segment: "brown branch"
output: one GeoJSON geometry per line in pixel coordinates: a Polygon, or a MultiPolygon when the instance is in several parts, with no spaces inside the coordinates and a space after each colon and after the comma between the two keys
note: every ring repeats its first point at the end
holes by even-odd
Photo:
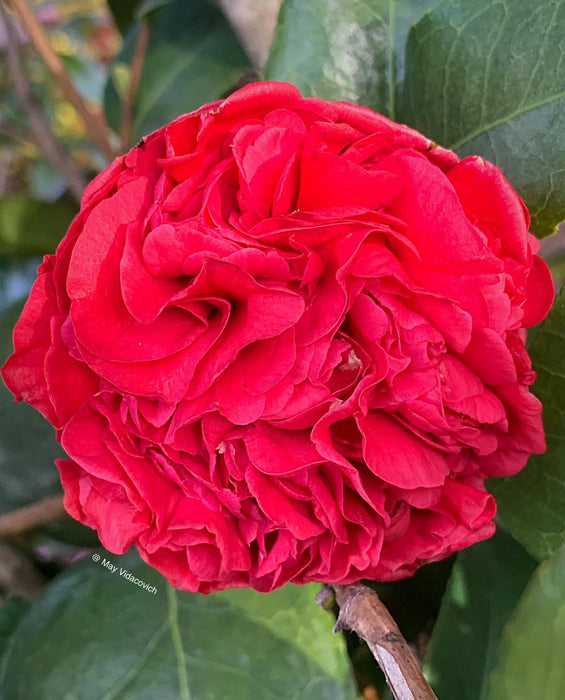
{"type": "Polygon", "coordinates": [[[56,495],[44,499],[35,503],[0,516],[0,538],[12,537],[65,516],[66,512],[63,503],[63,495],[56,495]]]}
{"type": "Polygon", "coordinates": [[[102,111],[93,112],[89,109],[80,94],[74,86],[62,61],[53,49],[41,23],[37,19],[25,0],[10,0],[13,8],[18,15],[23,25],[27,31],[35,48],[42,58],[53,77],[60,87],[66,100],[71,103],[84,120],[88,134],[93,141],[109,160],[114,159],[115,154],[109,139],[109,131],[102,111]]]}
{"type": "Polygon", "coordinates": [[[2,2],[0,2],[0,14],[6,28],[6,46],[7,60],[15,90],[21,104],[28,117],[31,128],[34,134],[36,143],[67,184],[70,190],[79,203],[86,184],[78,166],[61,146],[51,129],[47,118],[41,108],[34,99],[17,43],[14,29],[2,2]]]}
{"type": "Polygon", "coordinates": [[[334,591],[340,610],[334,633],[347,629],[356,632],[366,643],[383,671],[396,700],[438,700],[426,680],[412,652],[391,615],[373,590],[361,584],[333,585],[323,590],[317,599],[320,604],[324,605],[331,594],[330,589],[334,591]]]}
{"type": "Polygon", "coordinates": [[[4,136],[14,141],[16,141],[25,145],[32,145],[38,148],[38,144],[32,134],[21,129],[5,124],[0,124],[0,135],[4,136]]]}
{"type": "Polygon", "coordinates": [[[141,26],[136,41],[131,67],[130,80],[125,100],[123,103],[121,124],[120,129],[120,138],[122,150],[124,151],[128,150],[131,144],[131,137],[134,106],[150,36],[149,26],[145,21],[141,26]]]}

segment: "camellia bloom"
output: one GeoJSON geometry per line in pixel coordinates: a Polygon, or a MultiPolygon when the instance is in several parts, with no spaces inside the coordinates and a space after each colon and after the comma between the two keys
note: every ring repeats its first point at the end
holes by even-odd
{"type": "Polygon", "coordinates": [[[289,581],[349,583],[363,578],[389,580],[409,576],[416,568],[492,535],[495,503],[484,487],[486,477],[512,475],[545,448],[540,403],[528,390],[535,377],[524,346],[525,330],[544,318],[553,300],[553,285],[528,226],[528,212],[499,169],[478,157],[461,159],[418,133],[359,106],[303,98],[291,85],[259,82],[177,120],[149,136],[95,179],[84,194],[81,211],[54,255],[46,258],[14,334],[15,350],[2,375],[17,398],[36,406],[54,426],[70,459],[58,461],[68,513],[96,530],[109,551],[122,554],[132,545],[177,588],[205,592],[247,585],[266,592],[289,581]]]}

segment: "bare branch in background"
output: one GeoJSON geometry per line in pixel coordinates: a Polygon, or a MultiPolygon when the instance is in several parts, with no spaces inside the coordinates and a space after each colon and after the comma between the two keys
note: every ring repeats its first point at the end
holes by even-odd
{"type": "Polygon", "coordinates": [[[87,131],[91,139],[108,159],[112,160],[116,154],[109,140],[109,130],[103,113],[99,111],[94,112],[89,109],[81,96],[74,86],[62,61],[53,49],[42,25],[37,19],[25,0],[10,0],[11,4],[28,33],[33,44],[61,89],[66,100],[71,103],[84,120],[87,131]]]}
{"type": "Polygon", "coordinates": [[[143,23],[140,29],[136,42],[131,68],[130,82],[125,100],[122,109],[122,116],[120,130],[120,138],[122,151],[128,150],[131,145],[133,116],[134,105],[138,89],[147,48],[149,41],[150,31],[147,23],[143,23]]]}
{"type": "Polygon", "coordinates": [[[9,125],[0,123],[0,135],[1,135],[23,144],[31,144],[37,147],[39,147],[33,135],[25,131],[9,125]]]}
{"type": "Polygon", "coordinates": [[[33,529],[37,527],[67,515],[63,502],[63,494],[49,497],[37,502],[0,516],[0,538],[11,537],[33,529]]]}
{"type": "Polygon", "coordinates": [[[332,585],[325,588],[316,600],[325,607],[333,589],[340,611],[334,631],[351,630],[358,634],[366,643],[383,671],[396,700],[437,700],[436,696],[425,679],[416,659],[394,620],[376,593],[368,587],[361,584],[332,585]]]}
{"type": "Polygon", "coordinates": [[[42,151],[47,159],[59,173],[67,184],[74,197],[80,202],[86,183],[78,166],[62,147],[52,131],[47,118],[42,109],[33,96],[19,49],[14,28],[2,3],[0,3],[0,14],[7,30],[6,52],[8,64],[16,93],[23,108],[26,113],[35,137],[35,143],[42,151]]]}

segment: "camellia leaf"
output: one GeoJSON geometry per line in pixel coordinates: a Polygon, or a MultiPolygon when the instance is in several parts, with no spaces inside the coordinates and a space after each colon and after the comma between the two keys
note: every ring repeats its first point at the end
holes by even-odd
{"type": "MultiPolygon", "coordinates": [[[[150,15],[150,37],[134,107],[133,144],[141,137],[176,118],[222,96],[237,83],[248,70],[249,62],[234,33],[221,11],[211,0],[175,0],[166,4],[160,3],[150,15]]],[[[117,132],[120,127],[122,98],[129,82],[129,71],[140,26],[138,22],[128,34],[123,49],[115,61],[105,93],[105,111],[110,124],[117,132]]]]}
{"type": "Polygon", "coordinates": [[[565,32],[565,0],[534,0],[530,2],[445,0],[425,15],[411,31],[407,45],[406,72],[400,103],[399,118],[444,146],[455,150],[461,155],[480,154],[501,167],[530,209],[532,217],[532,230],[539,236],[550,234],[565,217],[565,54],[563,43],[565,32]]]}
{"type": "Polygon", "coordinates": [[[565,0],[523,3],[500,0],[490,3],[465,0],[310,0],[286,0],[282,7],[271,54],[265,70],[266,79],[291,81],[305,94],[332,100],[346,100],[367,106],[415,128],[444,146],[455,150],[461,155],[479,154],[499,165],[531,209],[533,231],[539,236],[550,234],[565,216],[565,54],[561,41],[565,31],[565,0]]]}
{"type": "Polygon", "coordinates": [[[426,676],[440,699],[486,700],[488,674],[497,660],[501,633],[537,565],[521,546],[506,533],[499,531],[492,539],[473,546],[458,555],[432,636],[424,669],[426,676]]]}
{"type": "Polygon", "coordinates": [[[491,677],[488,700],[531,700],[535,698],[546,700],[562,700],[565,696],[565,665],[563,661],[563,651],[565,647],[565,550],[561,549],[549,560],[540,566],[526,590],[517,608],[508,622],[501,639],[500,659],[491,677]]]}
{"type": "Polygon", "coordinates": [[[107,0],[108,7],[111,13],[115,23],[120,32],[123,34],[127,33],[131,25],[134,21],[136,17],[136,12],[141,1],[142,0],[129,0],[129,2],[123,2],[123,0],[107,0]]]}
{"type": "Polygon", "coordinates": [[[77,566],[58,577],[24,616],[12,638],[4,660],[3,697],[18,700],[73,697],[82,700],[149,700],[211,700],[215,698],[277,700],[284,697],[296,700],[354,700],[356,694],[341,636],[331,634],[332,617],[313,602],[318,586],[287,586],[268,595],[240,589],[209,595],[181,593],[169,587],[165,580],[132,552],[122,557],[103,553],[98,563],[90,562],[77,566]]]}
{"type": "Polygon", "coordinates": [[[549,315],[537,334],[530,349],[530,356],[538,377],[533,390],[543,403],[547,450],[544,455],[533,455],[524,469],[513,477],[488,481],[488,487],[497,499],[500,517],[516,539],[521,542],[532,555],[539,559],[547,558],[565,542],[565,355],[563,351],[565,320],[565,297],[562,293],[557,299],[549,315]]]}
{"type": "Polygon", "coordinates": [[[141,0],[140,4],[137,11],[138,17],[141,19],[149,16],[153,12],[158,9],[170,3],[174,2],[174,0],[141,0]]]}
{"type": "Polygon", "coordinates": [[[0,658],[2,657],[10,639],[20,620],[30,605],[21,598],[10,598],[0,608],[0,658]]]}
{"type": "Polygon", "coordinates": [[[438,0],[309,0],[286,0],[282,6],[271,52],[265,70],[265,79],[287,81],[296,85],[303,94],[329,100],[345,100],[370,107],[394,119],[397,85],[403,79],[406,36],[411,26],[430,8],[437,4],[438,0]]]}

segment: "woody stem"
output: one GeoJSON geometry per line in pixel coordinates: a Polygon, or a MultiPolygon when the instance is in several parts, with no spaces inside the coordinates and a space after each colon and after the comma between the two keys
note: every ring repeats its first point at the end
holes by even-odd
{"type": "Polygon", "coordinates": [[[332,585],[323,590],[317,600],[323,606],[332,590],[340,609],[338,619],[333,632],[351,630],[364,640],[382,669],[396,700],[437,700],[436,696],[425,679],[417,661],[395,622],[375,591],[362,584],[332,585]]]}

